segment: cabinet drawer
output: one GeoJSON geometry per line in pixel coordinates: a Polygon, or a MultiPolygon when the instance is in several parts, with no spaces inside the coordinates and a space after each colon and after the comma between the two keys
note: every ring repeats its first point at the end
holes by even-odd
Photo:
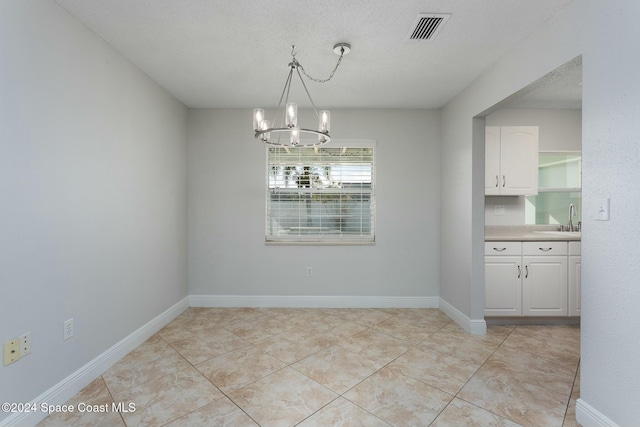
{"type": "Polygon", "coordinates": [[[538,255],[567,255],[568,248],[567,241],[526,241],[528,242],[523,242],[522,253],[527,256],[538,255]]]}
{"type": "Polygon", "coordinates": [[[519,256],[522,252],[522,242],[517,241],[494,241],[490,242],[485,242],[485,256],[498,255],[515,255],[519,256]]]}

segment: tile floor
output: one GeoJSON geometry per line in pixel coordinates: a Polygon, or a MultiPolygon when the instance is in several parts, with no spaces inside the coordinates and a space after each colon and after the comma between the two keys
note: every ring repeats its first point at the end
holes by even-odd
{"type": "Polygon", "coordinates": [[[264,426],[332,427],[337,426],[430,426],[434,427],[457,426],[578,426],[575,420],[575,402],[579,395],[579,328],[574,326],[489,326],[487,336],[470,336],[438,309],[366,309],[190,308],[94,381],[71,400],[72,404],[104,405],[110,409],[112,403],[135,404],[135,411],[94,413],[54,414],[41,422],[38,426],[101,426],[118,427],[149,426],[264,426]]]}

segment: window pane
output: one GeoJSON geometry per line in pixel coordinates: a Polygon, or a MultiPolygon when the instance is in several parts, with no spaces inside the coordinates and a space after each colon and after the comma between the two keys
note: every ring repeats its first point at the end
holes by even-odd
{"type": "Polygon", "coordinates": [[[339,241],[344,242],[372,242],[374,238],[374,227],[373,148],[353,148],[349,147],[335,148],[286,148],[273,147],[268,149],[267,210],[266,241],[313,242],[339,241]]]}
{"type": "Polygon", "coordinates": [[[538,176],[539,174],[539,188],[574,188],[572,189],[581,188],[581,153],[562,153],[540,152],[539,157],[538,176]]]}

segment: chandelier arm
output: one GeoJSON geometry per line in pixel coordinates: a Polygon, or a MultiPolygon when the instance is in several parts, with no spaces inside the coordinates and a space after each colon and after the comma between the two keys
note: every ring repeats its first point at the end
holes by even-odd
{"type": "Polygon", "coordinates": [[[301,82],[304,89],[313,107],[317,117],[319,114],[314,102],[313,101],[307,88],[305,83],[300,74],[300,72],[298,69],[296,70],[301,82]]]}
{"type": "Polygon", "coordinates": [[[342,61],[345,51],[344,47],[341,47],[340,54],[340,55],[337,61],[336,65],[330,74],[328,78],[324,79],[317,79],[307,74],[302,65],[298,63],[298,65],[303,74],[309,79],[316,82],[321,83],[325,83],[331,80],[342,61]]]}
{"type": "MultiPolygon", "coordinates": [[[[285,99],[285,106],[288,100],[291,84],[293,72],[293,68],[290,68],[290,70],[284,86],[278,103],[274,115],[273,126],[275,127],[277,115],[279,109],[282,104],[283,99],[285,99]]],[[[280,125],[282,126],[284,122],[284,118],[286,114],[286,110],[280,120],[280,125]]]]}

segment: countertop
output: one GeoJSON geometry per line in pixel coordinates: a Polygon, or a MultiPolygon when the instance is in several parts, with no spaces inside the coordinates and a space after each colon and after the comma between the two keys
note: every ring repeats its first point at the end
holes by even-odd
{"type": "Polygon", "coordinates": [[[485,226],[485,241],[581,241],[581,232],[560,232],[558,226],[530,225],[523,225],[521,226],[485,226]]]}

